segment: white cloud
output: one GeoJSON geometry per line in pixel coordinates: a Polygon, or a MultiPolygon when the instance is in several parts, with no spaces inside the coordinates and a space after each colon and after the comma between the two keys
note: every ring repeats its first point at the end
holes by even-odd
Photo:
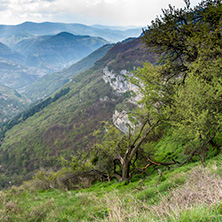
{"type": "MultiPolygon", "coordinates": [[[[161,14],[161,8],[167,8],[169,4],[174,5],[177,7],[183,7],[184,3],[183,0],[0,0],[0,23],[3,24],[9,23],[16,24],[23,22],[27,20],[36,22],[51,21],[70,22],[74,23],[76,22],[90,24],[99,24],[122,25],[146,25],[158,15],[161,14]]],[[[191,0],[191,3],[195,4],[201,0],[191,0]]]]}

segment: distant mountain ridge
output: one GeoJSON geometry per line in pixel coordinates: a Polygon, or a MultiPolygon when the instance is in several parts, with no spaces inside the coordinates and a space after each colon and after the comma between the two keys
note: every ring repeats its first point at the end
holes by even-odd
{"type": "Polygon", "coordinates": [[[39,36],[23,40],[16,44],[13,49],[26,56],[26,65],[31,66],[45,68],[53,68],[50,66],[62,67],[66,64],[77,61],[85,57],[92,52],[102,46],[108,43],[107,41],[99,37],[84,36],[76,35],[66,32],[61,32],[61,33],[54,35],[39,36]]]}
{"type": "Polygon", "coordinates": [[[3,59],[12,61],[22,63],[24,63],[24,56],[21,54],[15,51],[14,51],[6,45],[0,42],[0,59],[3,59]]]}
{"type": "Polygon", "coordinates": [[[22,92],[30,85],[34,82],[40,77],[46,74],[61,70],[65,67],[70,65],[82,59],[95,50],[108,43],[107,41],[99,37],[83,36],[77,36],[67,32],[63,32],[56,35],[38,36],[27,38],[14,45],[13,50],[4,44],[0,42],[0,84],[4,85],[22,92]]]}
{"type": "Polygon", "coordinates": [[[15,35],[19,35],[21,38],[21,34],[24,33],[31,35],[55,35],[61,32],[67,32],[71,33],[75,35],[88,35],[97,37],[101,37],[105,39],[110,42],[114,42],[121,41],[129,37],[137,37],[142,33],[142,28],[136,28],[125,30],[114,30],[115,27],[103,26],[89,26],[81,24],[76,23],[70,24],[72,23],[58,23],[48,22],[38,23],[30,22],[26,22],[18,25],[0,25],[0,40],[4,43],[9,42],[13,43],[8,39],[12,38],[16,41],[15,35]]]}

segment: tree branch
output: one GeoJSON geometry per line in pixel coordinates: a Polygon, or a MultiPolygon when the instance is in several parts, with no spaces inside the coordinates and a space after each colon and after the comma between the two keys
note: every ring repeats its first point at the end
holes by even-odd
{"type": "MultiPolygon", "coordinates": [[[[147,130],[145,134],[140,139],[135,146],[136,141],[139,139],[139,138],[134,141],[135,143],[132,144],[135,145],[132,149],[129,156],[130,161],[135,154],[145,139],[146,139],[150,132],[152,132],[154,128],[158,126],[161,122],[159,119],[149,130],[147,130]]],[[[141,130],[140,135],[142,132],[141,130]]],[[[144,126],[143,129],[145,126],[144,124],[144,126]]]]}

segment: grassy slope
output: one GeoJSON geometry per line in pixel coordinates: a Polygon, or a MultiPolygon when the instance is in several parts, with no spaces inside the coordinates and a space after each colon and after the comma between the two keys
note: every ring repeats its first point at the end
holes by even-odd
{"type": "MultiPolygon", "coordinates": [[[[99,127],[102,121],[110,120],[117,104],[121,103],[125,97],[115,95],[109,85],[104,82],[102,78],[102,71],[104,67],[110,63],[121,63],[121,60],[116,59],[120,55],[129,54],[133,55],[133,50],[137,51],[142,50],[141,57],[137,57],[136,65],[142,65],[144,61],[151,59],[151,54],[147,53],[140,43],[140,38],[123,44],[118,44],[108,51],[109,52],[90,69],[74,77],[72,81],[66,84],[64,87],[70,87],[70,92],[22,123],[16,126],[7,132],[0,150],[0,163],[4,166],[0,169],[1,177],[1,186],[6,186],[8,180],[11,180],[13,185],[21,180],[30,178],[34,171],[42,167],[50,167],[58,165],[57,157],[61,155],[66,157],[75,154],[78,149],[83,149],[92,144],[94,140],[92,135],[93,131],[99,127]],[[107,95],[111,100],[105,101],[99,101],[107,95]]],[[[129,63],[120,67],[128,70],[133,69],[133,64],[135,61],[133,56],[128,56],[129,63]]]]}
{"type": "Polygon", "coordinates": [[[92,67],[96,61],[105,55],[106,53],[113,45],[109,44],[111,45],[106,45],[102,47],[95,51],[85,58],[76,63],[70,67],[60,72],[44,76],[35,82],[29,87],[26,89],[25,94],[27,97],[34,101],[45,96],[46,95],[48,96],[53,93],[60,88],[66,83],[70,80],[71,77],[92,67]]]}
{"type": "Polygon", "coordinates": [[[222,195],[222,154],[207,162],[207,168],[203,169],[198,162],[185,165],[185,166],[172,170],[163,171],[163,176],[160,183],[156,185],[159,177],[156,170],[145,177],[138,176],[128,185],[114,181],[102,183],[97,182],[89,188],[80,190],[72,191],[52,189],[44,191],[34,188],[35,181],[28,182],[19,187],[14,187],[6,191],[0,191],[0,217],[1,221],[74,221],[130,221],[134,222],[139,221],[160,221],[164,222],[169,221],[180,221],[186,222],[190,221],[203,222],[220,222],[222,218],[222,205],[221,201],[222,195]]]}
{"type": "Polygon", "coordinates": [[[18,93],[14,90],[2,85],[0,85],[0,123],[13,117],[14,116],[25,109],[28,104],[24,97],[23,97],[18,93]]]}

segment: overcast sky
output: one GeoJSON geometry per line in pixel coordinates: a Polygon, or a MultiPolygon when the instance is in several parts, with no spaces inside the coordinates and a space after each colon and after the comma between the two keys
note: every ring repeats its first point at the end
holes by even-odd
{"type": "MultiPolygon", "coordinates": [[[[179,7],[184,7],[184,3],[183,0],[0,0],[0,24],[18,24],[26,21],[41,22],[47,21],[56,22],[77,23],[81,23],[89,25],[97,24],[108,25],[120,25],[129,26],[127,25],[144,26],[149,25],[151,20],[153,20],[156,16],[161,14],[161,8],[167,8],[169,4],[179,7]]],[[[195,5],[202,0],[191,0],[191,5],[195,5]]]]}

